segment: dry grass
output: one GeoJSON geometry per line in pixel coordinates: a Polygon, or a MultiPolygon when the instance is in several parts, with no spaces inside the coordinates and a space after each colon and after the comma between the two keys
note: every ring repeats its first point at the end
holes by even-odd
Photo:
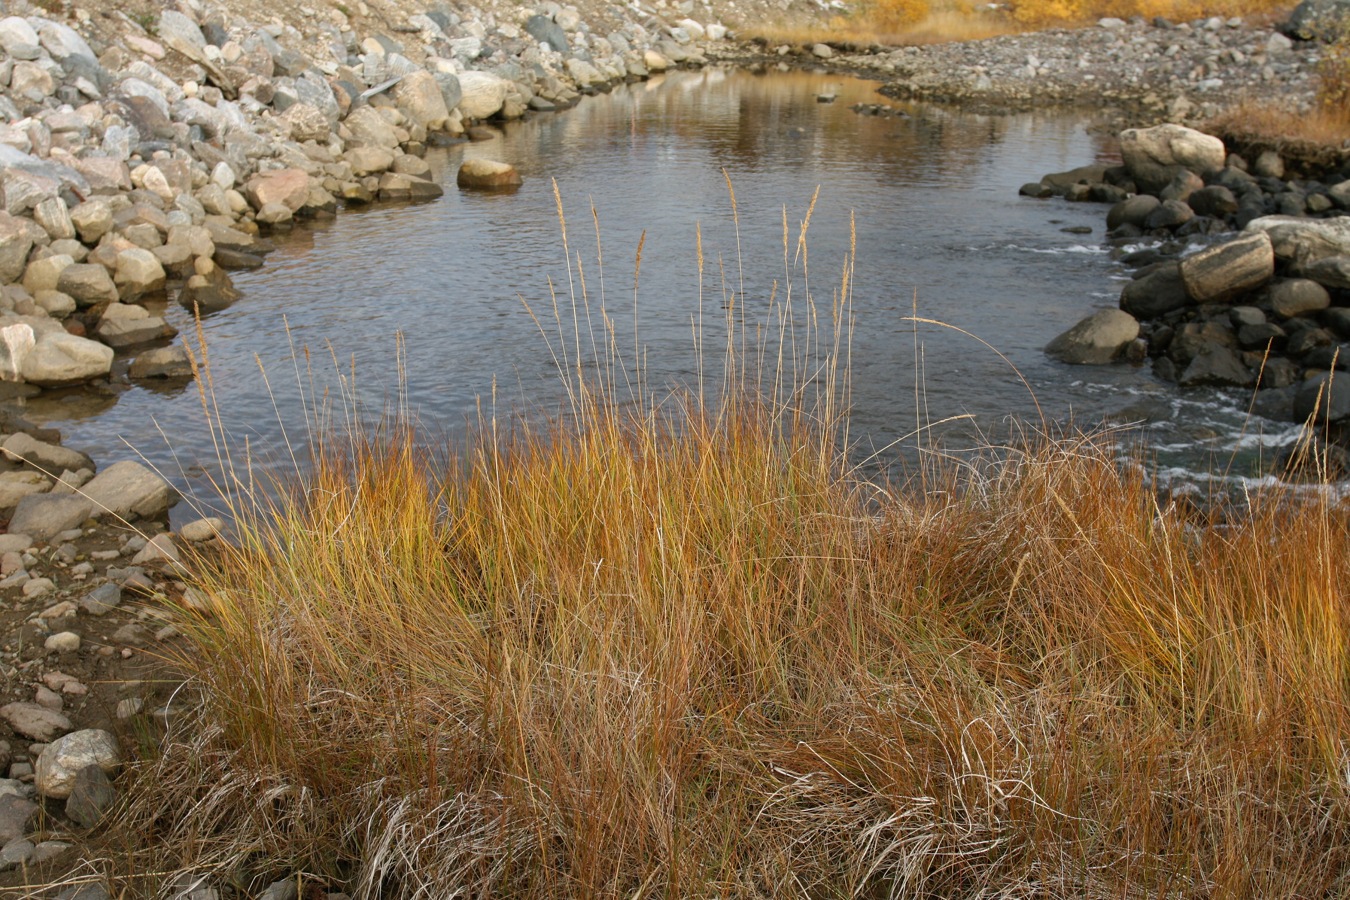
{"type": "Polygon", "coordinates": [[[1204,130],[1220,137],[1232,148],[1275,149],[1291,160],[1305,162],[1311,170],[1334,170],[1345,162],[1345,150],[1350,140],[1350,105],[1334,101],[1338,91],[1344,92],[1343,82],[1327,81],[1336,87],[1323,88],[1318,104],[1309,109],[1298,109],[1269,102],[1243,102],[1203,124],[1204,130]]]}
{"type": "Polygon", "coordinates": [[[1107,445],[1088,439],[1044,442],[938,472],[903,490],[865,478],[845,455],[850,261],[831,301],[817,309],[786,276],[761,341],[727,290],[726,355],[685,392],[656,391],[617,347],[626,342],[602,308],[598,350],[564,301],[552,343],[572,399],[566,417],[507,425],[487,416],[464,452],[438,454],[398,427],[319,440],[311,474],[239,520],[238,543],[219,560],[198,562],[211,611],[185,615],[193,650],[185,656],[204,698],[200,721],[143,768],[132,826],[167,870],[188,869],[249,891],[291,874],[364,897],[1343,897],[1350,889],[1350,648],[1344,585],[1350,582],[1348,523],[1328,502],[1257,498],[1233,524],[1209,529],[1159,505],[1137,471],[1121,471],[1107,445]],[[609,361],[598,376],[582,374],[591,355],[609,361]]]}

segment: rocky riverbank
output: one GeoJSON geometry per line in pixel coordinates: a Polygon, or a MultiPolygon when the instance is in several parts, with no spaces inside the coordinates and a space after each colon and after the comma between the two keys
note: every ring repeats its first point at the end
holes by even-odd
{"type": "Polygon", "coordinates": [[[1350,368],[1350,152],[1339,166],[1304,177],[1288,177],[1280,154],[1269,149],[1250,159],[1228,151],[1221,139],[1172,123],[1148,129],[1130,129],[1119,135],[1123,161],[1120,166],[1089,166],[1024,186],[1023,195],[1111,203],[1106,219],[1109,238],[1135,273],[1120,295],[1119,308],[1096,312],[1050,343],[1046,352],[1070,364],[1101,364],[1124,358],[1150,362],[1157,377],[1187,387],[1213,386],[1257,389],[1254,411],[1280,421],[1304,422],[1315,414],[1332,439],[1333,457],[1346,470],[1345,440],[1350,434],[1350,395],[1334,372],[1350,368]]]}

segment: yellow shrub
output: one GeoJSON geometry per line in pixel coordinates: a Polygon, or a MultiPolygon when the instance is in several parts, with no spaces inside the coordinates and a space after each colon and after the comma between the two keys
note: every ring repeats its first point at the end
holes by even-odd
{"type": "Polygon", "coordinates": [[[1339,37],[1327,47],[1318,69],[1320,81],[1318,97],[1321,103],[1328,112],[1336,113],[1346,120],[1350,120],[1350,20],[1341,24],[1339,37]]]}
{"type": "Polygon", "coordinates": [[[874,26],[883,29],[899,28],[916,24],[924,20],[930,13],[930,0],[869,0],[865,9],[865,15],[874,26]]]}

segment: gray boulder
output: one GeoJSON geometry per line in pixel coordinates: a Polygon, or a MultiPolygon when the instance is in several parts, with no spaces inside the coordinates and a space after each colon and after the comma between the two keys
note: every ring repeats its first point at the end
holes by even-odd
{"type": "Polygon", "coordinates": [[[1186,258],[1180,262],[1181,277],[1188,295],[1199,303],[1228,301],[1264,285],[1274,276],[1275,257],[1270,240],[1265,233],[1253,233],[1218,244],[1186,258]]]}
{"type": "Polygon", "coordinates": [[[1203,345],[1191,359],[1177,380],[1181,386],[1233,386],[1244,387],[1252,384],[1253,376],[1236,351],[1226,346],[1212,343],[1203,345]]]}
{"type": "Polygon", "coordinates": [[[10,521],[10,528],[28,535],[34,540],[48,540],[63,532],[80,526],[95,511],[89,501],[77,495],[46,493],[26,496],[20,500],[10,521]]]}
{"type": "Polygon", "coordinates": [[[1291,318],[1321,311],[1330,307],[1330,296],[1325,287],[1315,281],[1304,279],[1288,279],[1274,284],[1269,291],[1269,298],[1273,312],[1283,318],[1291,318]]]}
{"type": "Polygon", "coordinates": [[[26,20],[17,16],[10,16],[0,20],[0,46],[9,57],[18,60],[35,60],[41,55],[40,40],[38,34],[26,20]]]}
{"type": "Polygon", "coordinates": [[[1045,348],[1045,352],[1052,357],[1066,363],[1096,365],[1108,363],[1118,358],[1139,335],[1139,323],[1133,316],[1119,309],[1105,309],[1094,313],[1051,341],[1045,348]]]}
{"type": "Polygon", "coordinates": [[[2,794],[0,798],[0,846],[19,839],[31,831],[38,818],[40,810],[37,804],[23,797],[12,794],[2,794]]]}
{"type": "Polygon", "coordinates": [[[1280,260],[1300,266],[1330,257],[1350,255],[1350,217],[1323,219],[1313,219],[1291,216],[1263,216],[1250,221],[1243,230],[1250,233],[1263,232],[1270,238],[1275,256],[1280,260]]]}
{"type": "Polygon", "coordinates": [[[85,454],[59,445],[41,441],[25,433],[20,432],[12,435],[6,439],[0,449],[6,459],[24,463],[39,471],[57,474],[65,470],[77,471],[83,468],[93,468],[93,461],[85,454]]]}
{"type": "Polygon", "coordinates": [[[1298,40],[1321,40],[1331,42],[1343,37],[1350,26],[1350,0],[1302,0],[1279,29],[1285,34],[1298,40]]]}
{"type": "Polygon", "coordinates": [[[1148,216],[1158,207],[1160,202],[1158,198],[1147,194],[1140,194],[1119,202],[1112,207],[1108,213],[1106,223],[1109,231],[1127,224],[1142,228],[1148,216]]]}
{"type": "Polygon", "coordinates": [[[178,498],[177,493],[165,479],[139,462],[124,460],[109,467],[97,475],[83,487],[83,492],[86,498],[102,511],[128,521],[139,518],[152,519],[163,515],[178,498]]]}
{"type": "Polygon", "coordinates": [[[44,387],[53,387],[77,384],[108,375],[115,355],[113,349],[99,342],[64,333],[49,333],[41,336],[34,347],[24,358],[21,373],[25,381],[44,387]]]}
{"type": "Polygon", "coordinates": [[[406,76],[393,90],[392,94],[400,110],[410,119],[430,131],[443,130],[446,126],[450,113],[445,103],[441,87],[434,75],[426,71],[419,71],[406,76]]]}
{"type": "Polygon", "coordinates": [[[547,43],[551,49],[562,54],[566,55],[570,52],[566,34],[562,28],[549,17],[542,15],[535,15],[526,21],[524,28],[527,33],[542,43],[547,43]]]}
{"type": "Polygon", "coordinates": [[[144,307],[114,302],[106,308],[95,332],[100,341],[115,349],[123,349],[153,342],[174,336],[177,331],[161,317],[151,315],[144,307]]]}
{"type": "Polygon", "coordinates": [[[1333,373],[1329,372],[1303,382],[1299,387],[1294,397],[1294,414],[1297,421],[1309,421],[1316,413],[1318,426],[1342,424],[1350,420],[1350,377],[1345,373],[1333,373]]]}
{"type": "Polygon", "coordinates": [[[1193,304],[1182,279],[1179,262],[1167,262],[1131,282],[1123,289],[1120,301],[1121,309],[1138,319],[1152,319],[1193,304]]]}
{"type": "Polygon", "coordinates": [[[1126,129],[1119,137],[1123,161],[1130,176],[1143,192],[1156,193],[1164,189],[1176,176],[1178,167],[1202,175],[1220,170],[1224,167],[1226,154],[1223,142],[1219,139],[1180,125],[1167,124],[1145,129],[1126,129]]]}
{"type": "Polygon", "coordinates": [[[1350,290],[1350,256],[1339,256],[1326,258],[1301,266],[1301,272],[1308,278],[1328,288],[1344,290],[1350,290]]]}
{"type": "Polygon", "coordinates": [[[61,272],[56,285],[57,290],[73,298],[82,307],[95,305],[99,303],[114,302],[118,299],[118,292],[115,284],[107,269],[100,265],[89,263],[75,263],[64,268],[61,272]]]}
{"type": "Polygon", "coordinates": [[[116,804],[118,795],[110,777],[97,765],[92,764],[85,767],[77,774],[73,788],[64,807],[67,818],[84,828],[92,828],[100,823],[116,804]]]}
{"type": "Polygon", "coordinates": [[[192,378],[193,372],[187,352],[182,346],[170,346],[146,351],[138,355],[130,367],[129,374],[132,379],[144,379],[167,378],[171,379],[192,378]]]}

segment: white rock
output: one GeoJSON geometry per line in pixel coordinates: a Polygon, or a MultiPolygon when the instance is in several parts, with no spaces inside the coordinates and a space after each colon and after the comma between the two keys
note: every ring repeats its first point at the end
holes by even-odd
{"type": "Polygon", "coordinates": [[[72,732],[49,744],[38,758],[34,773],[36,790],[44,797],[62,799],[69,797],[79,772],[89,765],[97,765],[105,774],[112,775],[121,766],[121,754],[116,738],[108,732],[98,728],[72,732]]]}

